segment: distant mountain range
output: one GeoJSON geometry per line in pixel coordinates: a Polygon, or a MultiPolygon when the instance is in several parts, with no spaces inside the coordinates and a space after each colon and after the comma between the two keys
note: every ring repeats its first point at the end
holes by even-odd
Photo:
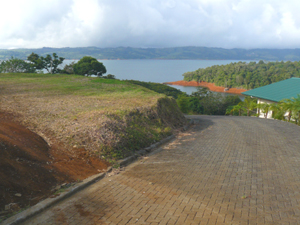
{"type": "Polygon", "coordinates": [[[4,60],[13,57],[24,59],[33,52],[44,56],[47,54],[57,53],[59,57],[63,57],[66,59],[79,59],[86,55],[101,59],[191,59],[214,60],[253,60],[288,61],[286,60],[295,61],[300,61],[300,49],[229,49],[219,48],[197,47],[190,47],[155,48],[136,48],[128,47],[106,48],[88,47],[68,48],[50,48],[46,47],[37,49],[16,49],[10,50],[4,49],[0,49],[0,60],[4,60]]]}

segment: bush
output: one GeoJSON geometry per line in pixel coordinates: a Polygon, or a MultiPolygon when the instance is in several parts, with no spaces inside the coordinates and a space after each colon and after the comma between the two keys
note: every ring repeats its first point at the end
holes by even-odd
{"type": "Polygon", "coordinates": [[[3,61],[0,64],[0,73],[33,73],[35,72],[35,68],[29,63],[28,63],[23,60],[12,57],[11,59],[3,61]]]}
{"type": "Polygon", "coordinates": [[[189,100],[189,110],[194,114],[203,114],[203,111],[204,109],[200,102],[198,98],[194,97],[190,97],[189,100]]]}
{"type": "Polygon", "coordinates": [[[183,95],[179,95],[176,101],[180,109],[183,113],[188,113],[190,111],[190,107],[189,102],[190,98],[186,95],[182,94],[183,95]]]}
{"type": "Polygon", "coordinates": [[[115,75],[109,74],[107,76],[103,76],[103,78],[108,79],[116,79],[115,75]]]}
{"type": "Polygon", "coordinates": [[[106,69],[104,65],[96,59],[92,57],[88,56],[85,56],[76,63],[75,63],[73,67],[75,74],[91,76],[91,75],[95,75],[99,77],[101,77],[105,72],[106,74],[106,69]]]}

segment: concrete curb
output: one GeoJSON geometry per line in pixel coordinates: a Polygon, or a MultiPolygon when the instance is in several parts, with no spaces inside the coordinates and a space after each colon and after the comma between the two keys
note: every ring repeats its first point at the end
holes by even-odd
{"type": "MultiPolygon", "coordinates": [[[[105,177],[107,173],[112,171],[112,167],[109,167],[106,172],[94,175],[73,186],[70,187],[58,196],[54,198],[48,198],[31,207],[30,208],[7,219],[0,223],[2,225],[17,225],[22,223],[47,209],[61,201],[71,196],[105,177]]],[[[133,155],[126,158],[118,161],[120,166],[125,166],[135,161],[138,157],[150,153],[154,149],[158,147],[175,138],[175,135],[172,135],[146,148],[136,152],[133,155]]],[[[184,132],[189,128],[192,123],[193,125],[193,118],[187,125],[183,127],[184,132]]]]}
{"type": "Polygon", "coordinates": [[[134,153],[135,154],[124,159],[118,161],[119,165],[121,166],[125,166],[136,160],[138,157],[146,154],[151,152],[152,150],[169,141],[174,138],[175,138],[175,135],[172,135],[146,148],[141,150],[134,153]]]}
{"type": "Polygon", "coordinates": [[[107,172],[98,174],[92,176],[87,178],[81,182],[75,185],[70,187],[58,196],[54,198],[48,198],[42,201],[26,210],[11,217],[1,223],[1,225],[15,225],[20,224],[39,213],[40,213],[45,210],[59,202],[67,198],[83,189],[100,180],[106,176],[106,174],[112,170],[112,166],[107,169],[107,172]]]}
{"type": "MultiPolygon", "coordinates": [[[[118,161],[119,165],[122,166],[128,165],[130,163],[134,161],[140,156],[144,155],[151,152],[154,149],[175,138],[175,135],[172,135],[168,137],[142,150],[135,152],[134,155],[128,157],[124,159],[118,161]]],[[[184,131],[188,130],[191,125],[194,124],[194,120],[192,119],[190,119],[189,123],[185,126],[183,128],[184,131]]]]}

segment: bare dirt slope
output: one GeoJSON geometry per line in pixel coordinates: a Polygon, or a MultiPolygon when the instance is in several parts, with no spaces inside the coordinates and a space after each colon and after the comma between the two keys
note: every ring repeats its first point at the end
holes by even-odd
{"type": "Polygon", "coordinates": [[[16,210],[36,203],[42,199],[52,194],[51,190],[59,184],[73,182],[80,180],[106,169],[109,163],[100,160],[100,159],[90,155],[86,150],[77,148],[67,149],[63,148],[58,144],[50,146],[39,136],[13,120],[14,115],[2,112],[0,112],[0,150],[1,154],[0,161],[0,212],[5,209],[5,205],[12,203],[16,203],[11,205],[12,210],[16,210]]]}

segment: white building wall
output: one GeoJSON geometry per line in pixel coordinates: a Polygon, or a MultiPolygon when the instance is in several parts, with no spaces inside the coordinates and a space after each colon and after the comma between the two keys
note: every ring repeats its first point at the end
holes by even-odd
{"type": "MultiPolygon", "coordinates": [[[[278,103],[276,102],[275,102],[263,99],[258,99],[257,103],[259,104],[268,103],[266,104],[278,103]]],[[[261,118],[265,118],[264,113],[263,114],[262,110],[257,109],[257,115],[259,112],[259,117],[261,118]]],[[[273,111],[269,110],[271,111],[268,112],[267,119],[271,119],[272,117],[273,111]]],[[[286,112],[284,116],[286,117],[286,120],[288,116],[288,112],[286,112]]]]}
{"type": "MultiPolygon", "coordinates": [[[[268,104],[277,103],[275,102],[263,99],[258,99],[257,102],[258,104],[262,104],[266,103],[268,104]]],[[[261,111],[263,110],[257,109],[257,115],[259,112],[259,117],[261,118],[265,118],[265,116],[263,112],[261,111]]],[[[272,113],[274,112],[270,110],[268,113],[267,118],[270,119],[272,118],[272,113]]]]}

